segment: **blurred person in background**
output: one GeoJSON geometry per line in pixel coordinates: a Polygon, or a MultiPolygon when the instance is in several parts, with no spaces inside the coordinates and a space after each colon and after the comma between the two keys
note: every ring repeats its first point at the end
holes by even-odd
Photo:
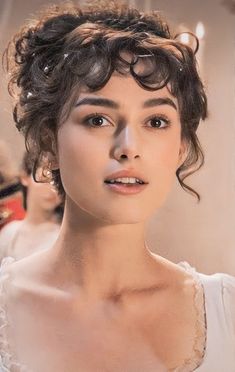
{"type": "Polygon", "coordinates": [[[1,259],[7,256],[13,257],[17,260],[42,249],[46,249],[52,246],[58,236],[63,210],[60,197],[59,197],[56,189],[49,183],[35,182],[32,176],[32,162],[28,153],[25,153],[22,163],[22,168],[20,174],[23,196],[23,201],[24,207],[27,211],[25,219],[20,221],[12,221],[0,231],[0,257],[1,259]]]}
{"type": "Polygon", "coordinates": [[[19,178],[17,167],[15,163],[11,152],[9,147],[5,141],[1,140],[0,143],[0,230],[8,223],[15,220],[22,220],[25,216],[25,211],[22,204],[23,198],[21,188],[21,184],[19,178]]]}
{"type": "MultiPolygon", "coordinates": [[[[37,161],[34,166],[47,168],[58,190],[65,199],[65,211],[59,236],[52,248],[38,252],[16,262],[10,258],[5,260],[2,269],[0,305],[3,309],[0,321],[0,351],[3,371],[26,370],[36,372],[160,372],[164,371],[235,372],[235,278],[225,274],[205,275],[197,272],[187,263],[176,264],[150,251],[146,242],[146,226],[149,219],[164,203],[176,178],[182,187],[199,198],[199,194],[183,181],[203,164],[203,155],[197,135],[198,124],[207,117],[207,101],[202,83],[198,74],[194,50],[178,41],[157,12],[143,13],[113,1],[91,1],[81,8],[76,5],[49,8],[35,20],[23,28],[13,39],[8,50],[8,72],[10,76],[10,90],[17,99],[14,115],[17,128],[24,134],[28,150],[37,161]]],[[[168,223],[169,235],[174,226],[168,223]]]]}

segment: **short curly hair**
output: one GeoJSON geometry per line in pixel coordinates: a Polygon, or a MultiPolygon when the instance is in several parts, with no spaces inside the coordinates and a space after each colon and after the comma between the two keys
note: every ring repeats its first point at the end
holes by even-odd
{"type": "MultiPolygon", "coordinates": [[[[34,160],[34,175],[38,166],[48,158],[48,154],[56,155],[56,141],[59,125],[67,118],[72,107],[79,95],[80,89],[85,86],[92,92],[100,89],[107,83],[114,71],[124,75],[129,73],[142,88],[149,90],[156,90],[168,86],[172,95],[177,98],[179,106],[182,138],[186,140],[188,147],[188,154],[186,159],[176,172],[180,185],[186,190],[200,198],[199,194],[184,182],[185,178],[200,168],[204,161],[204,156],[196,133],[200,120],[207,117],[207,101],[203,85],[198,74],[194,51],[189,47],[176,40],[171,34],[168,26],[156,11],[145,13],[113,1],[92,1],[82,8],[70,3],[63,6],[53,6],[48,8],[32,23],[22,28],[9,44],[5,54],[6,69],[10,74],[9,93],[16,98],[13,116],[18,130],[24,134],[27,149],[34,160]],[[148,69],[143,73],[138,73],[136,67],[140,59],[145,59],[148,69]],[[132,59],[123,58],[127,51],[132,59]]],[[[65,195],[58,168],[52,172],[54,181],[61,195],[65,195]]]]}

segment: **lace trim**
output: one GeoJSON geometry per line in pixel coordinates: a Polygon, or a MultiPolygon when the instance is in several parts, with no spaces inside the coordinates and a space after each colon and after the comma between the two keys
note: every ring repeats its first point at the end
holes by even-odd
{"type": "MultiPolygon", "coordinates": [[[[185,359],[182,366],[169,370],[172,372],[187,372],[196,370],[203,362],[205,354],[207,337],[207,327],[205,305],[205,295],[201,281],[199,276],[195,269],[186,262],[180,262],[178,265],[182,267],[194,277],[194,303],[197,315],[196,318],[195,332],[193,350],[191,357],[185,359]]],[[[10,352],[10,347],[7,341],[7,329],[9,326],[7,319],[5,297],[4,295],[5,291],[4,284],[9,277],[9,274],[6,274],[4,269],[16,260],[13,257],[8,257],[2,260],[0,270],[0,364],[1,372],[30,372],[25,366],[18,363],[10,352]]]]}
{"type": "Polygon", "coordinates": [[[9,326],[8,319],[7,321],[6,302],[5,300],[6,296],[6,290],[4,285],[9,278],[9,274],[5,272],[6,267],[10,265],[11,263],[15,262],[15,259],[11,257],[7,257],[2,260],[0,271],[0,372],[29,372],[29,370],[24,366],[18,363],[13,356],[10,351],[10,346],[7,340],[8,340],[7,330],[9,326]]]}
{"type": "Polygon", "coordinates": [[[190,266],[187,262],[180,262],[178,265],[184,268],[187,272],[191,274],[194,279],[194,303],[196,311],[196,320],[194,342],[192,355],[189,358],[185,359],[182,366],[169,370],[175,372],[187,372],[196,370],[203,362],[205,354],[206,349],[207,337],[207,326],[205,306],[205,293],[199,275],[194,267],[190,266]]]}

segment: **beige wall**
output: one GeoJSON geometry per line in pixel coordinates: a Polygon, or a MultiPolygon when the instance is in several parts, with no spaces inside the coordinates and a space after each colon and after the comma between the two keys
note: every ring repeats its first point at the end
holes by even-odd
{"type": "MultiPolygon", "coordinates": [[[[206,27],[205,45],[203,45],[202,68],[209,99],[210,116],[206,123],[202,123],[199,134],[206,156],[206,164],[200,172],[190,178],[190,184],[198,190],[202,198],[200,205],[176,185],[163,209],[156,214],[149,224],[148,235],[148,242],[151,249],[175,262],[187,260],[199,270],[209,273],[216,271],[223,271],[235,274],[235,15],[231,15],[221,4],[221,0],[159,0],[137,1],[131,0],[131,4],[135,3],[141,8],[145,6],[162,10],[176,24],[182,24],[194,31],[197,21],[202,21],[206,27]]],[[[49,2],[41,0],[0,0],[0,47],[1,51],[9,38],[30,15],[43,4],[49,2]]],[[[6,90],[6,83],[1,71],[0,89],[0,137],[7,139],[16,157],[19,162],[23,149],[23,142],[12,124],[11,113],[11,105],[6,90]]]]}

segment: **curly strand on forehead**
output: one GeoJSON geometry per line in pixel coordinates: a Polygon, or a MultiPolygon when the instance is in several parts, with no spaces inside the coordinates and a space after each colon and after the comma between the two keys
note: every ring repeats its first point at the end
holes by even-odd
{"type": "MultiPolygon", "coordinates": [[[[173,39],[166,23],[161,20],[158,12],[144,13],[113,1],[89,1],[83,9],[71,4],[50,7],[36,20],[30,25],[23,28],[13,39],[9,45],[5,57],[7,69],[10,74],[9,91],[16,99],[14,118],[18,130],[24,134],[27,148],[35,162],[34,169],[52,155],[56,155],[56,139],[59,126],[68,116],[82,88],[86,87],[90,91],[99,90],[107,83],[114,71],[123,75],[130,74],[141,87],[148,90],[157,90],[167,85],[172,95],[178,99],[182,130],[182,138],[186,141],[188,148],[188,156],[184,163],[175,173],[182,187],[200,198],[197,192],[184,183],[184,179],[203,165],[204,157],[196,133],[200,120],[207,116],[207,102],[202,83],[198,75],[194,53],[190,48],[173,39]]],[[[64,190],[61,182],[59,170],[53,172],[54,180],[60,193],[64,196],[64,190]]]]}

